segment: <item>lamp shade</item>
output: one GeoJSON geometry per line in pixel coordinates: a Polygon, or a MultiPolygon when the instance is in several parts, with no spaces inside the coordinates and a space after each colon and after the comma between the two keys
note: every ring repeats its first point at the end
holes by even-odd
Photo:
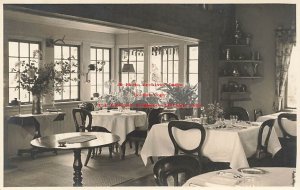
{"type": "Polygon", "coordinates": [[[128,64],[124,64],[122,70],[122,72],[126,72],[133,73],[135,72],[133,65],[134,64],[132,64],[126,63],[128,64]]]}

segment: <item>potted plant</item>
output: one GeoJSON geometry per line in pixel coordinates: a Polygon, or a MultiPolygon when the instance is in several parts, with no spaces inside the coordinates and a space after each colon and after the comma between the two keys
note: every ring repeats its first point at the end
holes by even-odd
{"type": "Polygon", "coordinates": [[[195,86],[188,84],[183,85],[181,84],[170,84],[166,83],[161,87],[157,89],[160,90],[168,94],[169,100],[168,105],[174,105],[172,106],[177,108],[181,119],[184,119],[186,115],[187,116],[191,116],[193,113],[193,108],[198,107],[199,107],[198,100],[198,93],[197,95],[198,88],[198,84],[194,85],[195,86]]]}

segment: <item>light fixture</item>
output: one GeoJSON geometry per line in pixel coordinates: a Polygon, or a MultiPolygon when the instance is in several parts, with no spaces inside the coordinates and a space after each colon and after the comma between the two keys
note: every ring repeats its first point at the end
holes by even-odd
{"type": "Polygon", "coordinates": [[[131,65],[129,62],[130,51],[129,53],[129,29],[128,31],[128,55],[127,59],[128,57],[127,63],[123,65],[122,72],[135,73],[135,71],[132,63],[131,65]]]}
{"type": "Polygon", "coordinates": [[[94,64],[90,64],[89,66],[88,64],[88,72],[86,74],[86,82],[89,83],[90,81],[88,78],[89,73],[91,70],[95,70],[96,68],[94,64]]]}
{"type": "Polygon", "coordinates": [[[65,39],[65,35],[64,34],[63,38],[54,40],[55,39],[47,38],[46,41],[46,47],[54,47],[54,45],[58,44],[58,45],[60,44],[64,45],[65,44],[64,39],[65,39]]]}

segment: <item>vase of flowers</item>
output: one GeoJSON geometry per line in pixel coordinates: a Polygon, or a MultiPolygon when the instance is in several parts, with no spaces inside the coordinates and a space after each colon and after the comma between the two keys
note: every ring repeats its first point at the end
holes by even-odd
{"type": "Polygon", "coordinates": [[[79,76],[76,78],[71,78],[69,73],[73,73],[76,71],[71,70],[71,61],[59,61],[55,63],[51,62],[52,63],[44,63],[42,59],[42,52],[38,50],[33,52],[33,58],[30,63],[26,63],[25,61],[21,62],[20,61],[16,63],[15,68],[11,69],[16,73],[17,82],[20,84],[15,88],[19,89],[21,88],[26,90],[31,93],[33,97],[32,108],[32,114],[42,114],[42,97],[47,94],[54,94],[54,91],[61,92],[63,91],[63,83],[72,80],[78,80],[79,76]]]}
{"type": "Polygon", "coordinates": [[[218,118],[222,117],[223,111],[223,109],[219,102],[215,102],[213,103],[208,104],[206,111],[207,119],[207,123],[210,124],[214,124],[217,120],[218,118]]]}

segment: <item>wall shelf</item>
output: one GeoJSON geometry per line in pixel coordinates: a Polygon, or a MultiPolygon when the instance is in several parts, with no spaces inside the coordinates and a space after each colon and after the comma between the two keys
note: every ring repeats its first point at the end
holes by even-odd
{"type": "Polygon", "coordinates": [[[232,79],[257,79],[264,78],[261,76],[252,76],[254,77],[248,76],[236,76],[238,77],[232,76],[220,76],[219,79],[227,79],[225,78],[232,79]]]}
{"type": "Polygon", "coordinates": [[[262,60],[220,60],[220,63],[262,63],[262,60]]]}

